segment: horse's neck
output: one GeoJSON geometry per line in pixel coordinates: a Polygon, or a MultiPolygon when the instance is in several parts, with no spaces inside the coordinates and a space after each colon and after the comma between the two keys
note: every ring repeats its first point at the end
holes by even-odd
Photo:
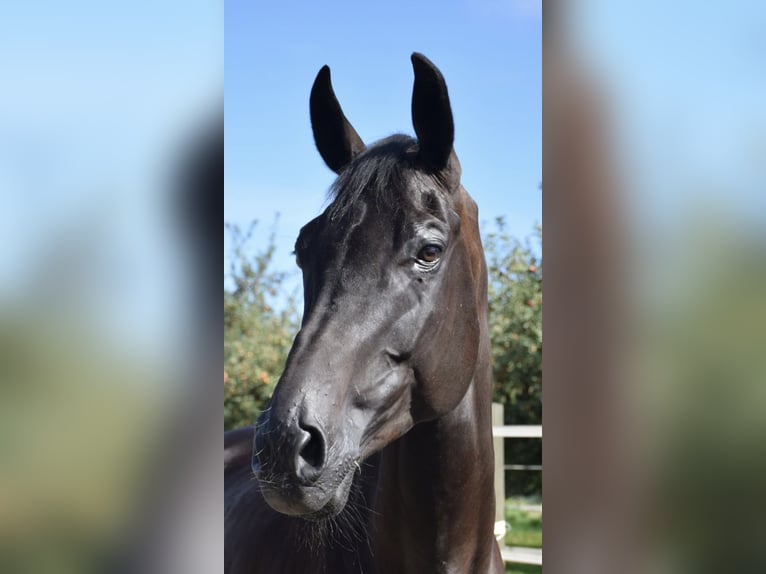
{"type": "Polygon", "coordinates": [[[462,401],[454,411],[437,420],[417,425],[401,439],[383,451],[381,459],[381,471],[376,500],[377,524],[377,543],[376,562],[384,564],[379,572],[476,572],[489,570],[488,564],[476,562],[492,555],[487,546],[494,544],[493,533],[494,514],[493,451],[491,428],[491,404],[488,395],[491,375],[489,361],[485,360],[480,364],[471,386],[462,401]]]}

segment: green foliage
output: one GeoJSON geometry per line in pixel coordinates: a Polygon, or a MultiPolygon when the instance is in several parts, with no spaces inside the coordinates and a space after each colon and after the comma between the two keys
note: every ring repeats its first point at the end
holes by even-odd
{"type": "MultiPolygon", "coordinates": [[[[524,244],[507,233],[503,218],[497,218],[496,229],[489,233],[485,241],[489,279],[489,320],[492,343],[494,386],[494,400],[507,405],[506,412],[511,424],[541,424],[542,372],[542,260],[535,255],[528,242],[524,244]]],[[[536,235],[541,242],[542,230],[538,225],[536,235]]]]}
{"type": "Polygon", "coordinates": [[[232,255],[230,269],[231,286],[224,286],[224,425],[227,430],[252,424],[266,404],[281,373],[294,336],[298,328],[298,318],[294,295],[278,300],[286,274],[273,271],[271,266],[275,248],[272,237],[266,249],[251,257],[247,253],[247,245],[256,224],[255,221],[246,232],[233,225],[226,226],[232,240],[232,255]]]}
{"type": "MultiPolygon", "coordinates": [[[[493,228],[486,236],[484,243],[488,267],[489,321],[493,360],[494,400],[505,405],[505,424],[542,424],[542,259],[535,254],[528,239],[523,243],[508,234],[504,220],[498,217],[493,228]]],[[[540,439],[514,439],[505,441],[505,458],[516,464],[540,464],[542,459],[542,445],[540,439]]],[[[515,471],[506,474],[506,492],[516,494],[531,494],[541,492],[542,484],[541,473],[533,471],[515,471]]],[[[542,243],[542,228],[538,225],[535,231],[535,238],[542,243]]]]}

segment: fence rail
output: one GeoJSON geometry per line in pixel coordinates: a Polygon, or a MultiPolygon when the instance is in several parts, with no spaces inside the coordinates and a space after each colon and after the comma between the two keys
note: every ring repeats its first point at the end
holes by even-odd
{"type": "Polygon", "coordinates": [[[523,465],[505,464],[504,455],[504,440],[510,438],[542,438],[542,425],[503,425],[503,405],[493,402],[492,409],[493,431],[495,459],[496,524],[495,529],[504,562],[542,565],[542,549],[515,547],[505,547],[504,540],[506,530],[505,513],[505,470],[542,471],[542,465],[523,465]]]}
{"type": "Polygon", "coordinates": [[[504,470],[509,471],[507,470],[520,471],[542,471],[542,465],[504,465],[504,470]]]}
{"type": "Polygon", "coordinates": [[[493,426],[493,437],[512,438],[542,438],[542,425],[509,425],[507,426],[493,426]]]}

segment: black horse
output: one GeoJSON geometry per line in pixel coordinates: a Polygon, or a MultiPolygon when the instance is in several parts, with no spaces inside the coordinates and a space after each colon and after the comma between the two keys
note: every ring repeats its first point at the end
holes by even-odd
{"type": "Polygon", "coordinates": [[[304,281],[304,318],[271,402],[254,427],[225,434],[225,572],[230,574],[343,573],[411,574],[446,573],[480,574],[505,572],[494,534],[493,447],[491,425],[491,362],[487,320],[487,272],[479,233],[477,207],[460,183],[461,169],[453,148],[454,125],[446,84],[439,70],[425,57],[415,52],[412,115],[417,139],[395,134],[367,148],[344,115],[331,87],[329,67],[321,68],[310,95],[312,129],[320,156],[339,175],[333,186],[334,200],[323,213],[302,228],[294,248],[304,281]]]}

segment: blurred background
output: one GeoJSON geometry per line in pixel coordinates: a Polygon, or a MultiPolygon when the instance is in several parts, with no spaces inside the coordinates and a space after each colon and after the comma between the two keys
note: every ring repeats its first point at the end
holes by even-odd
{"type": "Polygon", "coordinates": [[[762,473],[766,446],[766,366],[764,362],[766,294],[766,89],[763,3],[748,2],[645,2],[633,5],[590,0],[546,5],[544,71],[546,316],[544,489],[546,501],[545,558],[550,572],[765,572],[764,539],[766,499],[762,473]]]}
{"type": "MultiPolygon", "coordinates": [[[[206,361],[202,349],[220,365],[220,319],[202,329],[205,254],[211,252],[206,212],[214,208],[216,269],[220,269],[219,240],[222,191],[223,8],[219,2],[73,2],[3,2],[0,14],[0,276],[0,572],[10,572],[174,571],[179,568],[138,567],[149,555],[148,524],[159,524],[160,509],[172,498],[158,492],[168,486],[170,454],[188,446],[184,413],[205,412],[196,405],[206,361]],[[217,183],[211,186],[209,175],[217,163],[217,183]],[[203,348],[204,334],[213,335],[203,348]]],[[[223,536],[218,521],[205,547],[209,552],[223,536]]],[[[204,430],[205,418],[197,415],[197,428],[204,430]]],[[[212,391],[218,406],[219,387],[212,391]]]]}

